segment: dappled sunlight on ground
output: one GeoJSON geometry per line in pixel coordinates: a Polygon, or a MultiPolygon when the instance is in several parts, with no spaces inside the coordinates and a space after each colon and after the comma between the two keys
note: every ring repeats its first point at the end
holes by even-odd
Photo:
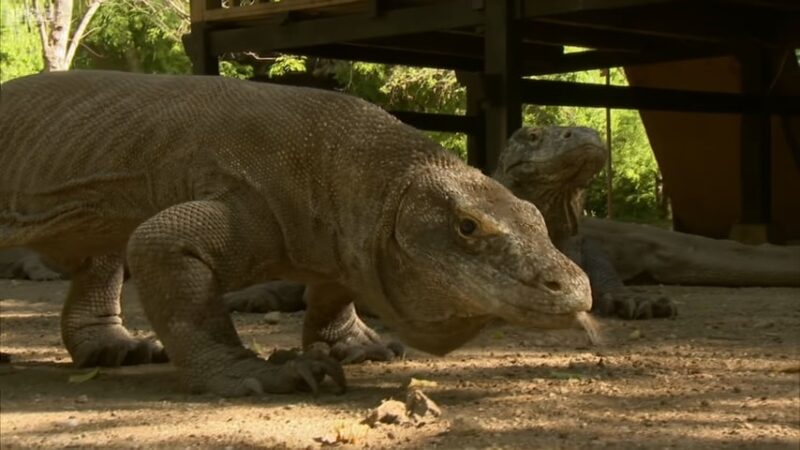
{"type": "MultiPolygon", "coordinates": [[[[667,294],[679,303],[680,315],[676,320],[626,322],[603,320],[606,346],[590,348],[585,337],[573,330],[539,333],[501,324],[490,327],[477,340],[442,359],[411,350],[405,360],[348,366],[349,392],[338,397],[328,382],[320,395],[275,395],[258,398],[224,399],[207,395],[189,395],[180,389],[176,371],[168,364],[101,370],[97,376],[79,383],[70,382],[70,376],[89,372],[72,368],[60,342],[58,311],[68,283],[0,282],[0,349],[12,354],[13,365],[0,370],[0,443],[3,449],[26,447],[61,447],[172,448],[176,447],[249,448],[263,447],[320,448],[323,440],[347,426],[355,430],[344,448],[567,448],[799,448],[800,439],[800,289],[641,288],[645,294],[667,294]],[[416,426],[382,425],[372,429],[357,424],[385,398],[404,399],[404,384],[412,377],[437,383],[423,389],[443,409],[443,418],[416,426]]],[[[303,313],[283,314],[278,324],[268,323],[262,315],[234,314],[244,344],[261,353],[298,345],[303,313]]],[[[149,332],[132,288],[126,286],[125,321],[141,335],[149,332]]]]}

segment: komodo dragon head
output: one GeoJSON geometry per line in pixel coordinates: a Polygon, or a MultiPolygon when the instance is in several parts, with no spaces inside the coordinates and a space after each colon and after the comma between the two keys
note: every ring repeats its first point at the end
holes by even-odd
{"type": "Polygon", "coordinates": [[[583,193],[590,181],[604,166],[608,156],[608,151],[595,130],[583,127],[546,126],[542,127],[522,127],[511,136],[508,146],[500,155],[494,178],[512,191],[515,195],[536,205],[544,215],[551,238],[556,244],[577,233],[578,220],[583,210],[583,193]]]}
{"type": "Polygon", "coordinates": [[[374,309],[411,346],[435,354],[445,354],[467,341],[492,319],[496,317],[531,328],[567,328],[582,324],[592,304],[588,278],[576,265],[555,248],[548,237],[543,218],[535,206],[517,198],[503,186],[476,170],[461,164],[453,168],[430,167],[417,174],[402,195],[390,235],[381,246],[377,267],[383,296],[374,309]]]}

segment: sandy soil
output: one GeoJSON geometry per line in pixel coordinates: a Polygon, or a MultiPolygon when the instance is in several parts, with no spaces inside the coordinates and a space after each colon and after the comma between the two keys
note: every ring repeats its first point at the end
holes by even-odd
{"type": "MultiPolygon", "coordinates": [[[[88,372],[72,368],[60,343],[58,314],[68,283],[0,280],[0,349],[12,354],[12,364],[0,365],[0,446],[3,450],[22,447],[215,448],[318,448],[330,445],[345,448],[718,448],[799,449],[800,441],[800,289],[748,289],[661,287],[640,288],[645,296],[665,293],[677,301],[682,311],[678,319],[641,322],[603,321],[607,345],[593,349],[577,331],[541,333],[500,325],[488,328],[478,340],[442,359],[411,351],[404,361],[348,366],[349,392],[342,396],[333,395],[331,385],[315,399],[310,395],[268,396],[261,398],[227,399],[182,393],[174,370],[168,364],[103,370],[96,377],[80,382],[69,377],[88,372]],[[437,383],[423,389],[443,410],[441,418],[412,425],[379,425],[373,429],[358,423],[385,398],[405,399],[405,385],[412,377],[437,383]]],[[[244,343],[260,352],[298,345],[302,313],[283,315],[277,323],[261,315],[235,315],[244,343]]],[[[149,332],[132,288],[126,287],[125,322],[140,333],[149,332]]]]}

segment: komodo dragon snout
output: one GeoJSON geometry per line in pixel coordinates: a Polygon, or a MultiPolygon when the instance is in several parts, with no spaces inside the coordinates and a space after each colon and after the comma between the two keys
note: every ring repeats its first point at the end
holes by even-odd
{"type": "Polygon", "coordinates": [[[493,317],[536,328],[565,328],[576,326],[576,316],[591,308],[591,295],[587,277],[575,264],[557,250],[549,240],[542,215],[532,204],[518,199],[499,183],[472,169],[457,176],[448,173],[420,174],[405,192],[399,207],[393,232],[380,258],[379,275],[395,320],[395,328],[408,344],[430,353],[443,354],[456,348],[472,337],[493,317]]]}

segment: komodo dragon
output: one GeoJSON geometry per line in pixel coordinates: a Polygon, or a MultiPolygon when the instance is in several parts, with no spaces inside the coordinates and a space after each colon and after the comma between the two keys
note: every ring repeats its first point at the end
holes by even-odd
{"type": "MultiPolygon", "coordinates": [[[[572,258],[589,276],[594,302],[593,310],[608,315],[614,314],[626,319],[671,316],[675,314],[675,307],[667,298],[653,302],[648,299],[629,294],[600,246],[590,241],[577,237],[579,220],[583,212],[583,193],[590,180],[603,168],[607,155],[606,148],[595,131],[584,127],[547,126],[536,128],[523,127],[512,135],[506,148],[502,151],[493,177],[520,198],[534,203],[544,216],[551,240],[560,250],[572,258]]],[[[231,311],[262,312],[274,310],[287,311],[299,310],[304,306],[301,286],[283,281],[277,281],[257,285],[226,294],[225,299],[231,311]]],[[[361,354],[361,358],[384,359],[392,355],[375,350],[369,354],[361,354]]]]}
{"type": "Polygon", "coordinates": [[[282,363],[264,360],[243,347],[221,298],[222,293],[260,281],[278,278],[308,283],[308,304],[303,333],[303,343],[350,341],[371,344],[351,301],[366,305],[413,347],[441,355],[462,345],[495,317],[537,328],[583,327],[592,332],[587,314],[592,302],[588,279],[578,267],[551,244],[540,211],[377,107],[345,94],[213,77],[152,75],[81,71],[45,73],[4,83],[0,108],[0,247],[29,246],[70,271],[72,283],[62,313],[62,340],[77,366],[132,364],[164,360],[164,349],[156,342],[134,339],[122,325],[119,303],[125,254],[146,315],[190,391],[209,391],[228,396],[315,390],[327,374],[343,390],[346,381],[340,364],[322,351],[309,351],[282,363]]]}
{"type": "MultiPolygon", "coordinates": [[[[622,223],[582,216],[584,207],[583,194],[590,181],[605,165],[607,150],[596,131],[582,127],[543,126],[522,128],[513,134],[501,155],[494,177],[519,197],[532,202],[544,215],[550,235],[558,248],[566,253],[588,273],[594,298],[593,310],[626,318],[639,318],[673,316],[676,312],[675,305],[667,299],[661,298],[655,301],[639,297],[625,288],[623,282],[653,281],[668,284],[742,286],[800,286],[800,246],[753,246],[663,230],[650,226],[622,223]]],[[[231,310],[264,312],[274,310],[291,311],[303,309],[302,286],[286,282],[273,282],[226,294],[226,300],[231,310]]]]}

